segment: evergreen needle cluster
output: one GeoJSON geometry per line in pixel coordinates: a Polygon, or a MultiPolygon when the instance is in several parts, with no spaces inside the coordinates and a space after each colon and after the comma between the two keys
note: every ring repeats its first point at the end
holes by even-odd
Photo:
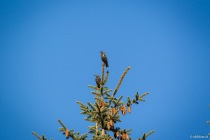
{"type": "MultiPolygon", "coordinates": [[[[150,92],[146,92],[140,95],[137,91],[133,98],[127,96],[127,101],[122,101],[123,96],[115,97],[118,91],[124,78],[129,70],[130,70],[130,66],[128,66],[121,76],[119,81],[116,87],[113,91],[106,86],[109,76],[109,71],[105,70],[108,68],[108,60],[104,52],[101,50],[102,69],[101,76],[97,75],[95,80],[97,85],[89,85],[87,86],[93,90],[91,93],[93,94],[95,101],[94,103],[89,102],[85,105],[79,101],[76,102],[80,105],[81,112],[79,113],[86,115],[85,120],[93,123],[93,125],[88,127],[89,131],[85,134],[80,134],[80,133],[66,127],[61,120],[58,120],[61,126],[58,130],[64,134],[66,139],[81,140],[87,140],[89,135],[92,136],[91,140],[112,140],[116,139],[121,140],[131,140],[131,129],[117,127],[117,123],[122,122],[120,117],[132,112],[132,104],[139,104],[139,102],[145,101],[144,98],[150,92]]],[[[138,140],[146,140],[147,137],[155,131],[153,130],[148,133],[144,133],[138,140]]],[[[40,136],[34,132],[31,132],[40,140],[48,140],[44,135],[40,136]]]]}

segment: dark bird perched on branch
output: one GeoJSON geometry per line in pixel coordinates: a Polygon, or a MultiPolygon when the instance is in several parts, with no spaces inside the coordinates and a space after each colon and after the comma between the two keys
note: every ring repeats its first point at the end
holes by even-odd
{"type": "Polygon", "coordinates": [[[101,80],[100,76],[98,75],[93,75],[95,76],[95,80],[98,88],[100,88],[101,80]]]}
{"type": "Polygon", "coordinates": [[[105,55],[104,51],[101,51],[101,59],[106,66],[106,67],[110,67],[108,65],[108,62],[106,54],[105,55]]]}

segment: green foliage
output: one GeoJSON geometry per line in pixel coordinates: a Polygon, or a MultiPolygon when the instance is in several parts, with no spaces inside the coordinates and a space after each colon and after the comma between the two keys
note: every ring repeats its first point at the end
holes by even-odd
{"type": "MultiPolygon", "coordinates": [[[[149,94],[149,92],[143,93],[141,96],[137,91],[133,98],[129,97],[127,97],[127,101],[123,101],[123,96],[116,97],[118,91],[125,76],[130,69],[130,66],[126,68],[126,69],[123,73],[114,91],[105,86],[108,80],[109,74],[107,70],[105,75],[104,73],[105,69],[106,68],[104,63],[102,61],[102,72],[101,77],[103,78],[98,77],[96,85],[88,85],[88,87],[94,91],[90,91],[93,95],[95,100],[95,103],[87,102],[87,106],[79,101],[75,102],[79,105],[81,110],[80,114],[83,114],[87,116],[83,119],[85,120],[93,123],[93,126],[88,126],[89,131],[85,134],[81,134],[78,132],[74,132],[74,130],[70,129],[68,129],[59,119],[58,121],[62,127],[59,128],[59,131],[63,133],[65,135],[66,139],[72,138],[74,140],[86,140],[88,136],[88,135],[92,135],[92,140],[111,140],[115,139],[126,140],[131,140],[130,136],[131,134],[131,129],[121,129],[120,127],[116,127],[117,122],[122,122],[121,119],[122,114],[123,116],[127,114],[127,112],[131,113],[131,106],[134,104],[139,104],[139,102],[143,102],[145,101],[144,97],[149,94]]],[[[144,133],[142,137],[137,140],[146,140],[147,137],[155,131],[153,130],[148,133],[148,134],[144,133]]],[[[43,138],[38,136],[39,135],[32,133],[40,140],[46,140],[46,139],[43,135],[43,138]]]]}

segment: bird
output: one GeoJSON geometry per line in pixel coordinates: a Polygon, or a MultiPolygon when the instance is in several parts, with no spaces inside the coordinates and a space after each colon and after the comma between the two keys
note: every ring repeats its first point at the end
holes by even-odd
{"type": "Polygon", "coordinates": [[[93,75],[95,76],[95,80],[98,88],[100,88],[101,80],[100,76],[98,75],[93,75]]]}
{"type": "Polygon", "coordinates": [[[104,51],[99,52],[101,53],[101,59],[106,66],[107,67],[109,67],[107,57],[105,53],[104,52],[104,51]]]}

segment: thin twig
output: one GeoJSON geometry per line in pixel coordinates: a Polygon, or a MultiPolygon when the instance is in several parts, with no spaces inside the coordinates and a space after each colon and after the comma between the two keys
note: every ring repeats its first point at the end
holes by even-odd
{"type": "Polygon", "coordinates": [[[103,62],[102,65],[102,74],[101,85],[104,85],[104,66],[105,66],[103,62]]]}
{"type": "Polygon", "coordinates": [[[40,140],[42,140],[42,139],[37,133],[33,132],[31,133],[40,140]]]}
{"type": "Polygon", "coordinates": [[[65,125],[62,123],[60,119],[58,121],[62,126],[65,130],[66,129],[65,125]]]}
{"type": "Polygon", "coordinates": [[[147,92],[143,93],[141,96],[140,95],[138,100],[142,101],[146,101],[142,98],[149,94],[149,92],[147,92]]]}
{"type": "Polygon", "coordinates": [[[109,74],[109,70],[108,72],[107,70],[106,75],[103,85],[105,85],[108,79],[109,74]]]}
{"type": "Polygon", "coordinates": [[[151,131],[147,134],[146,133],[146,137],[147,137],[156,131],[153,130],[151,131]]]}
{"type": "Polygon", "coordinates": [[[121,76],[120,80],[119,80],[118,84],[113,93],[113,96],[116,94],[124,78],[126,74],[130,68],[130,66],[128,66],[121,76]]]}

